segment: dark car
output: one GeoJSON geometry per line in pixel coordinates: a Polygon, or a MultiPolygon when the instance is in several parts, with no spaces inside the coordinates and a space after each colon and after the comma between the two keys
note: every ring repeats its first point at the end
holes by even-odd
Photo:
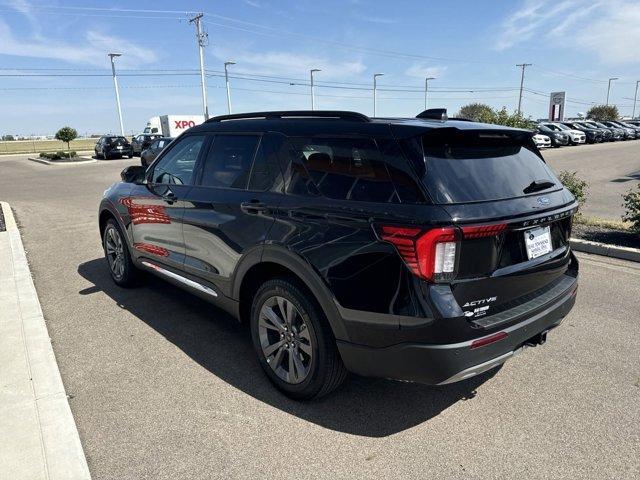
{"type": "Polygon", "coordinates": [[[131,144],[133,148],[133,155],[139,155],[150,146],[154,140],[163,136],[159,134],[141,134],[132,138],[131,144]]]}
{"type": "Polygon", "coordinates": [[[601,130],[590,127],[588,127],[577,122],[561,122],[561,124],[575,130],[579,130],[584,132],[586,136],[586,143],[599,143],[604,141],[604,135],[601,130]]]}
{"type": "Polygon", "coordinates": [[[640,134],[640,127],[630,124],[624,122],[616,121],[605,121],[604,124],[613,127],[621,128],[624,131],[625,139],[636,139],[640,134]]]}
{"type": "Polygon", "coordinates": [[[159,137],[154,140],[147,149],[143,150],[141,154],[141,165],[146,166],[150,165],[153,161],[158,155],[173,139],[172,137],[159,137]]]}
{"type": "Polygon", "coordinates": [[[94,149],[96,157],[105,159],[116,158],[121,158],[125,156],[132,158],[133,156],[132,146],[124,136],[106,135],[100,137],[95,146],[94,149]]]}
{"type": "MultiPolygon", "coordinates": [[[[123,287],[134,285],[142,269],[197,294],[249,324],[256,357],[269,379],[286,394],[300,400],[324,395],[341,385],[348,371],[367,376],[437,384],[459,381],[499,366],[525,346],[540,345],[570,311],[576,299],[578,263],[568,243],[577,203],[543,160],[528,130],[446,119],[443,109],[423,111],[417,118],[370,118],[354,112],[295,111],[229,115],[213,118],[179,136],[148,169],[135,165],[122,171],[123,181],[109,187],[99,207],[99,229],[112,281],[123,287]]],[[[180,318],[171,317],[172,328],[180,328],[180,318]]]]}
{"type": "Polygon", "coordinates": [[[580,122],[588,126],[602,130],[604,133],[604,141],[617,141],[623,139],[624,135],[623,131],[619,128],[615,128],[609,127],[599,122],[591,120],[580,122]]]}
{"type": "Polygon", "coordinates": [[[537,132],[547,136],[551,139],[551,145],[554,147],[567,146],[570,142],[570,138],[568,134],[551,128],[543,124],[539,124],[537,127],[537,132]]]}

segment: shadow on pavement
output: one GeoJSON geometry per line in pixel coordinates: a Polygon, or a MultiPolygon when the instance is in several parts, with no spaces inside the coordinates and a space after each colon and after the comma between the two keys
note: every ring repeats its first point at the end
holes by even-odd
{"type": "Polygon", "coordinates": [[[157,331],[205,368],[234,387],[259,400],[298,417],[326,428],[355,435],[371,437],[382,437],[405,430],[430,419],[458,401],[474,398],[476,388],[493,376],[497,369],[465,381],[450,385],[437,387],[378,379],[369,379],[352,375],[339,390],[319,400],[301,403],[289,399],[280,393],[270,384],[256,360],[248,329],[222,310],[155,277],[147,276],[141,288],[122,289],[112,282],[103,258],[81,264],[78,269],[79,274],[94,285],[78,293],[85,295],[102,291],[124,308],[157,331]]]}

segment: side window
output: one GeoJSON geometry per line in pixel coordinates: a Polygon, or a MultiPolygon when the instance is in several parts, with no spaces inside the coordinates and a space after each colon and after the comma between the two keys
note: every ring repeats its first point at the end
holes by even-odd
{"type": "Polygon", "coordinates": [[[251,170],[248,189],[256,191],[264,191],[271,190],[282,191],[282,177],[278,159],[274,149],[273,140],[268,133],[262,137],[251,170]]]}
{"type": "Polygon", "coordinates": [[[153,176],[153,183],[164,184],[191,184],[192,182],[196,161],[205,139],[204,135],[192,135],[181,138],[159,162],[154,169],[153,176]]]}
{"type": "Polygon", "coordinates": [[[256,150],[260,137],[255,135],[215,135],[204,164],[201,185],[211,187],[216,187],[245,189],[256,150]]]}
{"type": "Polygon", "coordinates": [[[383,203],[398,202],[398,197],[385,164],[382,160],[377,146],[373,140],[362,138],[298,138],[293,140],[295,154],[307,170],[311,181],[323,196],[334,199],[374,202],[383,203]]]}

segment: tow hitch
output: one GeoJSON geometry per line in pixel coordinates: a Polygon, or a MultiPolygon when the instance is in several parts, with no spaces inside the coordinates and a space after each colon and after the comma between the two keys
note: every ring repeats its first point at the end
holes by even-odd
{"type": "Polygon", "coordinates": [[[546,330],[536,335],[525,342],[525,345],[530,347],[534,347],[538,345],[543,345],[546,341],[548,330],[546,330]]]}

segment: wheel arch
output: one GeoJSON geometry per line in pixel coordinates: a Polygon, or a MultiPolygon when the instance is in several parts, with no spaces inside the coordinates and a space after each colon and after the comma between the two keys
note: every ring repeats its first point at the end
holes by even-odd
{"type": "Polygon", "coordinates": [[[336,339],[348,341],[348,337],[344,323],[339,314],[334,298],[329,289],[315,270],[301,257],[282,247],[272,246],[265,246],[260,257],[254,256],[252,262],[243,262],[236,273],[232,294],[234,299],[239,299],[239,320],[245,322],[250,314],[252,295],[263,282],[271,278],[282,277],[291,277],[297,280],[304,289],[311,294],[325,314],[336,339]]]}

